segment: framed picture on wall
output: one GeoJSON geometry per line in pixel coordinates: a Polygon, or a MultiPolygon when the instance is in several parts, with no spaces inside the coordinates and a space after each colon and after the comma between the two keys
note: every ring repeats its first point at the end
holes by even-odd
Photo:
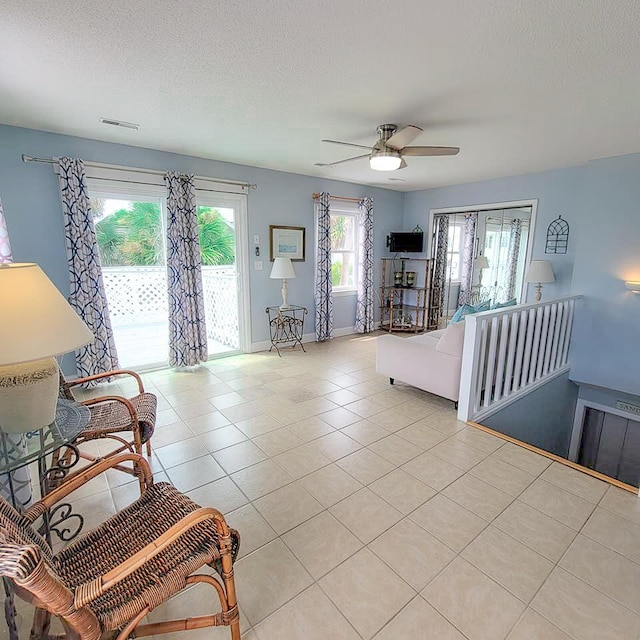
{"type": "Polygon", "coordinates": [[[277,257],[287,257],[294,261],[305,261],[305,228],[301,227],[270,225],[269,229],[270,239],[270,260],[272,261],[277,257]]]}

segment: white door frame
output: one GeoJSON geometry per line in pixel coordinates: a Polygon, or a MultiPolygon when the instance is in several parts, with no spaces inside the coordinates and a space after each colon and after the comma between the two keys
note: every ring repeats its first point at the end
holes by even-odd
{"type": "MultiPolygon", "coordinates": [[[[524,207],[531,207],[531,217],[528,242],[525,258],[525,271],[532,258],[537,215],[538,198],[529,200],[512,201],[463,206],[458,206],[443,208],[434,208],[429,210],[429,216],[428,225],[429,233],[427,239],[427,255],[431,256],[432,247],[431,243],[433,236],[433,226],[435,214],[450,214],[492,210],[495,209],[504,209],[524,207]]],[[[520,303],[526,302],[527,282],[526,284],[524,276],[520,293],[520,303]]]]}
{"type": "Polygon", "coordinates": [[[584,420],[587,409],[591,408],[605,413],[609,413],[625,419],[640,422],[639,416],[630,412],[626,412],[617,408],[583,399],[578,399],[575,411],[571,439],[569,449],[568,458],[570,461],[577,462],[582,436],[584,420]]]}
{"type": "MultiPolygon", "coordinates": [[[[249,352],[251,345],[250,285],[249,280],[248,230],[247,209],[247,196],[243,194],[207,191],[207,192],[196,190],[196,202],[198,206],[206,206],[226,208],[233,208],[235,213],[234,220],[238,299],[239,350],[244,353],[249,352]]],[[[229,353],[222,353],[221,358],[229,353]]]]}

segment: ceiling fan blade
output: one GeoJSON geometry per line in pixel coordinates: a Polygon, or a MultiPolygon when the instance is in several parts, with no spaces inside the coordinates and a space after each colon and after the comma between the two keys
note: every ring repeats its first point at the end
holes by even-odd
{"type": "Polygon", "coordinates": [[[367,146],[356,144],[339,141],[331,140],[327,139],[323,139],[322,142],[330,143],[335,144],[365,149],[371,150],[371,146],[367,146]]]}
{"type": "Polygon", "coordinates": [[[422,128],[412,125],[408,125],[391,136],[386,142],[386,146],[399,150],[404,148],[423,132],[422,128]]]}
{"type": "Polygon", "coordinates": [[[315,166],[324,167],[331,167],[345,163],[364,158],[369,157],[369,154],[366,154],[358,156],[330,163],[315,163],[315,166]]]}
{"type": "Polygon", "coordinates": [[[448,147],[426,146],[415,146],[413,147],[406,147],[401,150],[401,154],[404,156],[439,156],[456,155],[460,152],[460,147],[448,147]]]}

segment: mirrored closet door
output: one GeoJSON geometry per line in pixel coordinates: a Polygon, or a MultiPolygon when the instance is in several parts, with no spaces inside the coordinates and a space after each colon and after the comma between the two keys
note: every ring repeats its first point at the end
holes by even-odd
{"type": "Polygon", "coordinates": [[[456,310],[464,304],[477,306],[483,303],[488,309],[498,304],[504,304],[514,300],[516,304],[523,301],[523,281],[525,268],[529,261],[529,248],[533,215],[532,206],[440,213],[433,213],[432,259],[434,260],[432,301],[430,311],[430,326],[445,327],[456,310]]]}

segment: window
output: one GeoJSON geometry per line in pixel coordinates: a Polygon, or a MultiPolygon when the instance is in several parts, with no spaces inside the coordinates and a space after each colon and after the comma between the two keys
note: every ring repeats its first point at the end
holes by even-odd
{"type": "Polygon", "coordinates": [[[460,281],[460,276],[461,255],[462,247],[462,241],[464,233],[463,227],[463,223],[455,222],[450,222],[448,232],[447,257],[447,268],[448,280],[453,281],[460,281]]]}
{"type": "Polygon", "coordinates": [[[359,258],[359,242],[358,213],[353,211],[338,210],[333,208],[330,215],[331,221],[331,249],[332,253],[331,278],[332,286],[334,291],[352,291],[357,289],[359,258]]]}

